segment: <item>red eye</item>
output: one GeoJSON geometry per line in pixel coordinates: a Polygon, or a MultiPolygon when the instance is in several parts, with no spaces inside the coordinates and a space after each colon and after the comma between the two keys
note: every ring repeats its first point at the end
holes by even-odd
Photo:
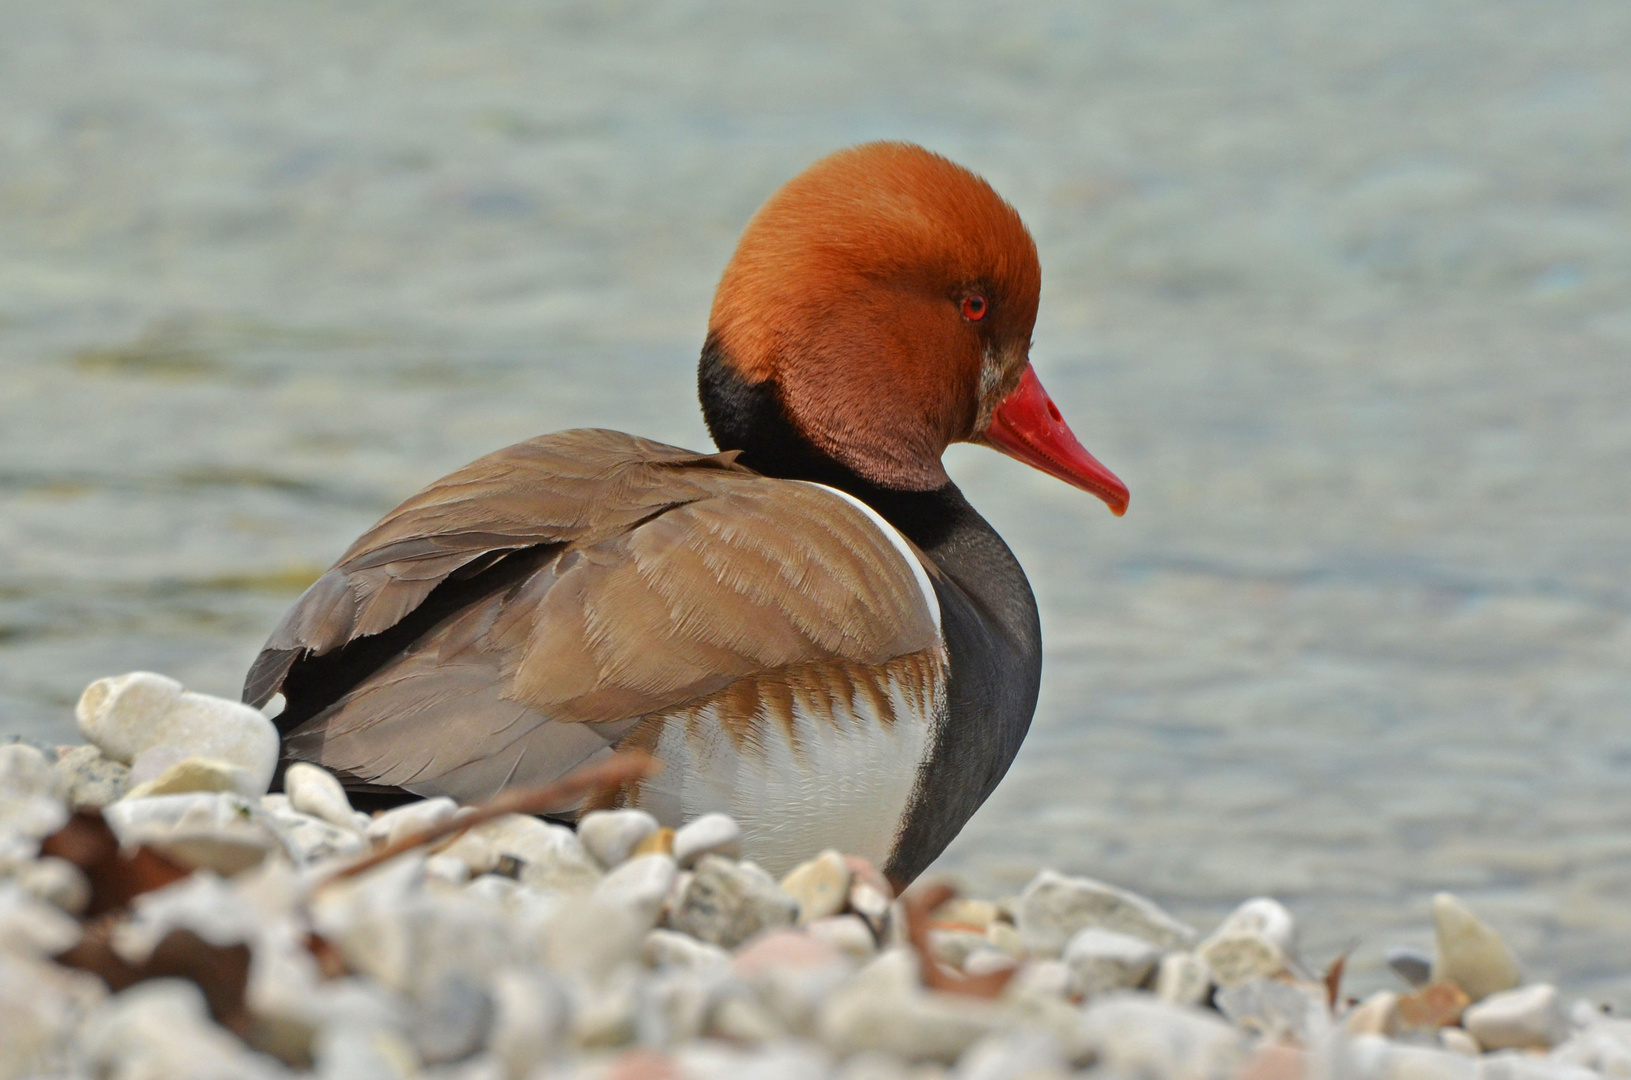
{"type": "Polygon", "coordinates": [[[961,304],[961,312],[964,318],[972,322],[980,321],[985,317],[989,309],[986,298],[978,293],[965,297],[961,304]]]}

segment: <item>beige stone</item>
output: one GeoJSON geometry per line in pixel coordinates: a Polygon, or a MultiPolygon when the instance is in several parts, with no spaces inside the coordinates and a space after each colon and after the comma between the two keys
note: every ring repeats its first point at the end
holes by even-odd
{"type": "Polygon", "coordinates": [[[182,758],[162,771],[159,775],[131,789],[125,797],[131,798],[199,792],[232,792],[252,796],[258,794],[253,788],[253,781],[246,770],[229,762],[203,757],[182,758]]]}
{"type": "Polygon", "coordinates": [[[841,853],[830,848],[813,859],[796,867],[781,880],[781,888],[799,903],[798,921],[802,925],[840,913],[845,907],[852,875],[841,853]]]}
{"type": "Polygon", "coordinates": [[[1554,985],[1536,984],[1492,994],[1467,1008],[1462,1018],[1462,1025],[1485,1050],[1548,1048],[1567,1038],[1569,1028],[1560,996],[1554,985]]]}
{"type": "Polygon", "coordinates": [[[1455,896],[1446,892],[1434,896],[1432,908],[1435,927],[1436,947],[1432,976],[1434,981],[1446,980],[1454,982],[1475,1002],[1491,994],[1518,986],[1522,978],[1520,969],[1497,932],[1482,921],[1455,896]]]}
{"type": "Polygon", "coordinates": [[[1343,1028],[1350,1035],[1372,1035],[1393,1036],[1398,1030],[1397,1006],[1399,999],[1399,993],[1384,990],[1372,994],[1343,1017],[1343,1028]]]}
{"type": "Polygon", "coordinates": [[[1178,1005],[1200,1005],[1207,999],[1212,987],[1212,976],[1204,961],[1191,952],[1171,952],[1162,957],[1157,969],[1154,992],[1161,1000],[1178,1005]]]}

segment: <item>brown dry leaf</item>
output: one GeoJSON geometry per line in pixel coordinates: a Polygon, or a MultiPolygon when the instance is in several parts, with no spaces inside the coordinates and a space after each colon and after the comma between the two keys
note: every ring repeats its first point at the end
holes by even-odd
{"type": "Polygon", "coordinates": [[[64,826],[41,843],[41,854],[65,859],[84,872],[91,886],[92,896],[85,915],[88,919],[125,909],[136,896],[164,887],[189,875],[189,871],[144,846],[129,856],[122,853],[116,836],[96,808],[77,810],[64,826]]]}
{"type": "Polygon", "coordinates": [[[58,963],[90,972],[102,978],[113,993],[148,979],[174,977],[185,978],[200,986],[215,1022],[242,1036],[250,1030],[251,1018],[244,1002],[251,956],[248,946],[241,943],[228,946],[213,945],[186,928],[173,930],[162,939],[145,962],[131,965],[112,948],[111,939],[115,919],[101,918],[88,925],[79,943],[55,958],[58,963]]]}
{"type": "Polygon", "coordinates": [[[1400,996],[1395,1011],[1402,1029],[1436,1030],[1441,1027],[1457,1024],[1470,999],[1460,987],[1448,980],[1432,983],[1413,993],[1400,996]]]}

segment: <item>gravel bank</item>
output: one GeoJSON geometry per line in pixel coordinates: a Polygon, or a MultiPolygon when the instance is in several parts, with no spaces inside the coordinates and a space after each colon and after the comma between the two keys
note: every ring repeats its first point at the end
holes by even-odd
{"type": "Polygon", "coordinates": [[[1284,1080],[1305,1075],[1360,1080],[1538,1080],[1631,1075],[1631,1026],[1545,983],[1529,983],[1499,934],[1448,892],[1433,900],[1434,952],[1390,951],[1399,986],[1356,1001],[1342,993],[1340,960],[1303,955],[1294,917],[1273,898],[1253,897],[1205,934],[1133,891],[1044,870],[1017,895],[973,900],[926,882],[899,898],[872,865],[838,851],[817,852],[778,882],[743,855],[737,824],[715,813],[670,830],[637,809],[589,813],[576,827],[431,798],[370,817],[353,811],[336,779],[311,765],[290,768],[283,793],[265,794],[276,752],[275,729],[255,711],[140,672],[92,684],[77,710],[89,746],[0,745],[0,1078],[46,1076],[156,1080],[272,1077],[653,1080],[753,1077],[931,1080],[1065,1077],[1284,1080]]]}

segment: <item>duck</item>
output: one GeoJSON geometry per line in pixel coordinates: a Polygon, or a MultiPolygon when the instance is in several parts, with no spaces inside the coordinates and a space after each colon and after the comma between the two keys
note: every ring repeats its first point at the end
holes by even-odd
{"type": "Polygon", "coordinates": [[[291,607],[247,672],[243,700],[260,708],[281,693],[282,760],[325,767],[358,798],[447,796],[471,804],[514,786],[543,784],[621,749],[642,749],[663,764],[660,773],[560,811],[567,819],[595,808],[638,807],[671,828],[716,810],[737,819],[745,857],[778,874],[827,847],[867,858],[899,886],[914,880],[946,847],[1008,772],[1032,721],[1042,676],[1037,600],[1015,555],[951,480],[941,458],[953,442],[982,444],[1101,499],[1118,518],[1128,509],[1128,488],[1075,437],[1029,362],[1042,282],[1036,244],[1016,210],[976,173],[913,143],[875,142],[834,152],[786,182],[749,220],[718,284],[698,367],[698,396],[715,452],[698,452],[611,430],[579,429],[538,436],[483,457],[413,494],[362,535],[291,607]]]}

